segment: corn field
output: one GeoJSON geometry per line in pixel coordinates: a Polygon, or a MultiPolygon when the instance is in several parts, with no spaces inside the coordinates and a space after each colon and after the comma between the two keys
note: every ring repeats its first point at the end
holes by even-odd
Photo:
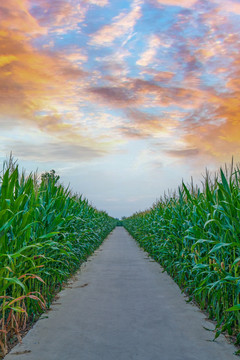
{"type": "Polygon", "coordinates": [[[149,210],[135,214],[124,221],[124,225],[131,234],[150,255],[162,265],[163,269],[171,275],[175,281],[189,296],[189,300],[195,300],[201,308],[207,311],[210,318],[217,322],[215,339],[223,332],[236,336],[237,343],[240,343],[239,325],[240,315],[239,293],[240,287],[240,168],[233,165],[229,168],[222,169],[213,177],[207,172],[201,187],[182,183],[177,192],[164,196],[152,206],[149,210]]]}
{"type": "Polygon", "coordinates": [[[0,350],[0,357],[8,352],[8,344],[15,339],[21,340],[21,333],[29,323],[34,321],[50,304],[56,292],[72,273],[78,269],[80,265],[100,244],[115,226],[116,220],[110,217],[104,212],[98,211],[90,205],[88,201],[76,195],[72,195],[70,190],[58,184],[58,178],[53,171],[43,174],[40,180],[34,173],[26,177],[24,172],[20,172],[16,164],[11,161],[4,164],[0,180],[0,350]]]}

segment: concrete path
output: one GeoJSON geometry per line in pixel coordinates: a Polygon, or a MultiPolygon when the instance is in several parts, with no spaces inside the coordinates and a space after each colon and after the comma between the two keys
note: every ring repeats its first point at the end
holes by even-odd
{"type": "Polygon", "coordinates": [[[193,305],[186,303],[185,298],[175,283],[166,273],[162,273],[161,267],[147,256],[122,227],[115,229],[100,248],[81,269],[76,278],[69,287],[60,293],[60,297],[49,312],[42,317],[24,339],[22,345],[18,345],[6,356],[5,360],[174,360],[232,360],[238,358],[233,354],[236,350],[234,346],[228,344],[223,336],[215,342],[211,342],[214,333],[205,330],[203,326],[213,328],[212,324],[205,320],[205,316],[193,305]]]}

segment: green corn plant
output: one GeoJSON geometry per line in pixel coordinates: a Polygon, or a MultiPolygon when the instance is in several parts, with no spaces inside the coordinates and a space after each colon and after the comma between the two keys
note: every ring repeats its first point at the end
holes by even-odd
{"type": "Polygon", "coordinates": [[[236,335],[238,344],[240,341],[239,329],[240,323],[240,303],[239,299],[240,285],[240,169],[232,163],[229,168],[221,169],[212,179],[208,171],[207,172],[201,188],[193,185],[182,184],[175,193],[164,196],[148,210],[144,212],[137,213],[124,220],[123,224],[128,231],[153,258],[161,264],[164,270],[168,272],[182,289],[189,295],[190,299],[194,298],[201,308],[209,312],[209,317],[217,322],[215,338],[219,336],[221,332],[226,331],[231,335],[236,335]]]}
{"type": "Polygon", "coordinates": [[[9,338],[14,337],[21,340],[21,332],[26,326],[27,322],[31,322],[38,318],[44,309],[49,306],[55,294],[72,274],[77,270],[82,262],[96,249],[115,226],[117,221],[109,216],[105,212],[96,210],[81,196],[73,195],[70,190],[59,183],[59,178],[54,171],[43,174],[40,179],[35,172],[27,177],[24,172],[20,173],[17,163],[10,158],[9,162],[4,162],[0,180],[0,348],[3,356],[7,353],[9,338]]]}

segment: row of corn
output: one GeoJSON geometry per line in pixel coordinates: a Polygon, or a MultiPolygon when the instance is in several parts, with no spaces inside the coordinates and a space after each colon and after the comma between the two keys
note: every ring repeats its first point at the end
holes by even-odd
{"type": "Polygon", "coordinates": [[[239,327],[240,323],[240,303],[239,299],[240,289],[240,170],[238,166],[222,169],[212,178],[207,172],[201,187],[182,183],[177,192],[165,195],[149,210],[135,214],[124,221],[124,226],[148,253],[163,266],[164,270],[168,272],[182,289],[204,309],[208,312],[210,318],[217,322],[215,338],[224,331],[236,337],[238,345],[240,341],[239,327]]]}
{"type": "Polygon", "coordinates": [[[78,269],[81,262],[87,258],[99,245],[115,226],[116,221],[104,212],[98,211],[90,205],[88,201],[76,195],[71,194],[71,191],[58,184],[59,179],[53,171],[43,174],[40,180],[34,173],[26,177],[24,173],[20,173],[17,165],[11,161],[4,167],[0,180],[0,351],[0,356],[6,354],[10,342],[17,338],[21,341],[21,333],[26,327],[31,322],[49,305],[55,293],[72,273],[78,269]]]}

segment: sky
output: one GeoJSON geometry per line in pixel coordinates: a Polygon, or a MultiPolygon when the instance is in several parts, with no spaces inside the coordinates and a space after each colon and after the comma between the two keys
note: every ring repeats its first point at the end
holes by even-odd
{"type": "Polygon", "coordinates": [[[187,183],[192,175],[196,182],[201,180],[206,168],[213,170],[232,159],[240,161],[240,1],[234,0],[9,0],[0,2],[0,163],[12,152],[19,165],[29,172],[38,169],[39,174],[54,169],[64,184],[85,197],[100,210],[104,210],[114,217],[128,216],[135,212],[149,208],[166,190],[178,188],[183,178],[187,183]]]}

